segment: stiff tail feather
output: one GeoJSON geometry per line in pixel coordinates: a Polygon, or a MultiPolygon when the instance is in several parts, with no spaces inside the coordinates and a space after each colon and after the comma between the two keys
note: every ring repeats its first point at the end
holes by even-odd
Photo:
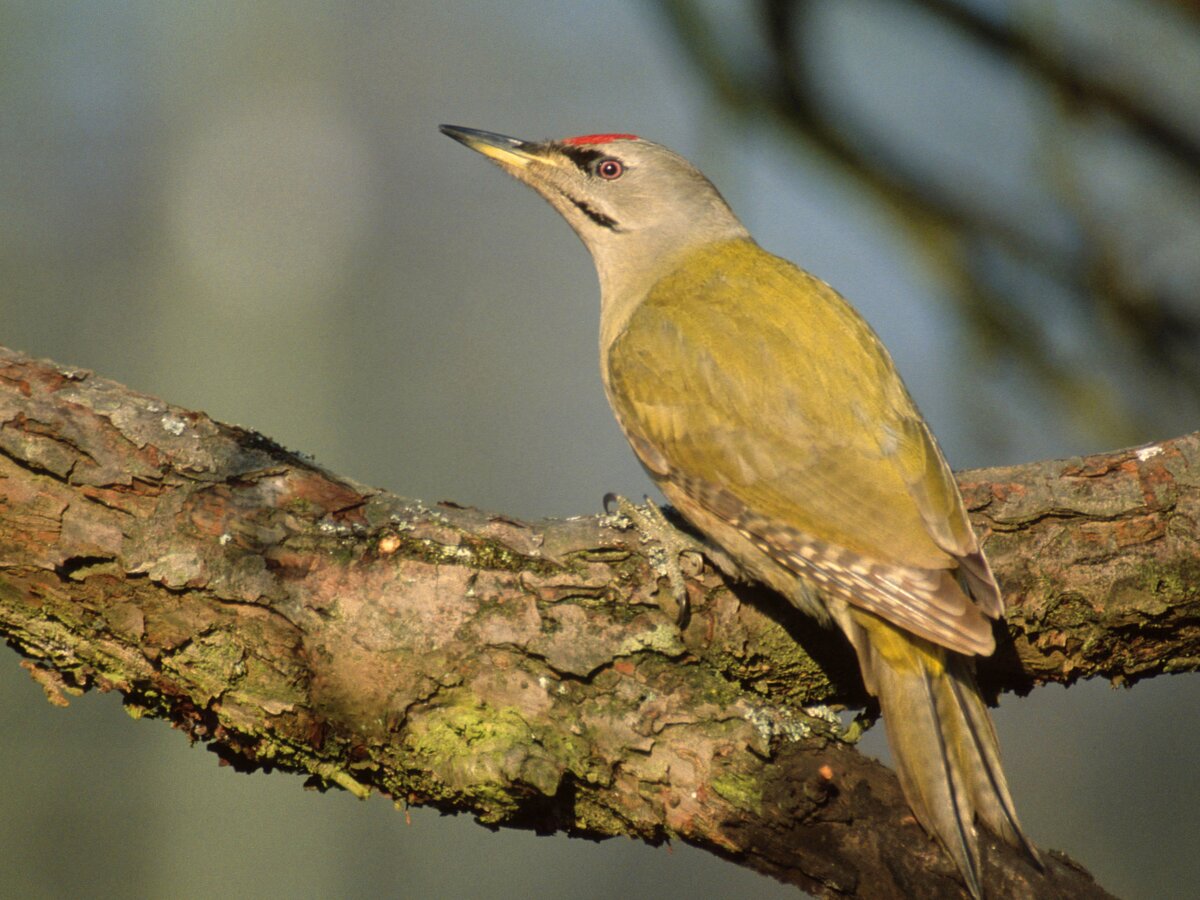
{"type": "Polygon", "coordinates": [[[858,633],[849,635],[859,656],[868,689],[879,699],[886,732],[901,786],[918,821],[937,839],[956,863],[973,897],[982,897],[976,817],[997,836],[1025,853],[1041,868],[1037,851],[1022,832],[1000,763],[998,741],[974,676],[972,659],[903,632],[871,615],[852,615],[858,633]]]}

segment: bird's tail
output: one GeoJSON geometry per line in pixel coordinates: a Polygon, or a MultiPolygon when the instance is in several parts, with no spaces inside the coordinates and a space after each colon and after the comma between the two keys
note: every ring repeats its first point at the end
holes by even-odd
{"type": "Polygon", "coordinates": [[[959,868],[973,896],[980,897],[978,841],[975,826],[976,816],[997,836],[1026,853],[1040,867],[1037,851],[1022,832],[1001,766],[997,737],[975,680],[973,660],[906,633],[873,616],[854,612],[851,639],[859,656],[867,688],[879,699],[886,731],[901,786],[918,821],[939,840],[959,868]]]}

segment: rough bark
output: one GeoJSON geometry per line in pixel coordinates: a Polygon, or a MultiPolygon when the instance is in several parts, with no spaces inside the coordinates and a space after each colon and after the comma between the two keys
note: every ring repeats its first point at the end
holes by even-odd
{"type": "MultiPolygon", "coordinates": [[[[167,719],[239,768],[277,768],[307,773],[313,783],[475,814],[482,823],[601,837],[624,833],[653,843],[680,838],[823,896],[963,896],[955,870],[911,818],[892,774],[839,739],[837,726],[803,706],[861,703],[862,690],[849,649],[762,592],[725,584],[708,568],[688,583],[693,615],[681,632],[654,566],[654,551],[600,516],[529,524],[447,504],[430,507],[336,477],[254,433],[220,424],[95,376],[0,350],[0,630],[56,703],[87,688],[121,691],[128,708],[167,719]]],[[[1200,596],[1197,555],[1199,435],[1136,450],[962,474],[963,489],[1012,607],[998,654],[980,668],[991,689],[1026,691],[1036,684],[1099,675],[1122,681],[1200,667],[1200,596]]],[[[1041,875],[1006,848],[985,839],[985,883],[995,896],[1106,896],[1084,871],[1056,854],[1041,875]]]]}

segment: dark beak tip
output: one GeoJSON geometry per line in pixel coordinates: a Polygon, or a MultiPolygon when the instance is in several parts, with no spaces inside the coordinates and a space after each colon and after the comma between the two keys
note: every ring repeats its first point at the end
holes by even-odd
{"type": "Polygon", "coordinates": [[[453,139],[469,146],[474,142],[488,144],[497,147],[522,147],[526,142],[509,136],[477,129],[445,124],[438,125],[440,132],[453,139]]]}

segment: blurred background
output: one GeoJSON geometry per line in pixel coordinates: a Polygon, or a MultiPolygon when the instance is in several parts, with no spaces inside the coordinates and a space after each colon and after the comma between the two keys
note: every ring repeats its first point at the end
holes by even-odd
{"type": "MultiPolygon", "coordinates": [[[[709,174],[764,247],[800,263],[849,296],[883,336],[956,469],[1105,450],[1195,430],[1200,406],[1200,5],[1182,0],[703,2],[259,2],[0,3],[0,344],[72,364],[261,432],[347,476],[429,502],[447,498],[525,518],[598,512],[605,491],[637,495],[649,486],[606,409],[596,362],[598,291],[589,257],[567,227],[538,197],[437,132],[440,121],[532,138],[628,130],[673,146],[709,174]]],[[[8,896],[511,897],[794,897],[795,891],[694,850],[488,832],[468,818],[397,812],[384,800],[304,792],[299,776],[236,775],[162,723],[127,719],[116,697],[88,696],[54,709],[6,650],[0,656],[0,884],[8,896]]],[[[1130,899],[1191,895],[1200,889],[1200,677],[1160,678],[1124,692],[1097,683],[1006,699],[995,715],[1018,808],[1034,841],[1076,855],[1110,890],[1130,899]]],[[[879,729],[867,746],[885,753],[879,729]]]]}

